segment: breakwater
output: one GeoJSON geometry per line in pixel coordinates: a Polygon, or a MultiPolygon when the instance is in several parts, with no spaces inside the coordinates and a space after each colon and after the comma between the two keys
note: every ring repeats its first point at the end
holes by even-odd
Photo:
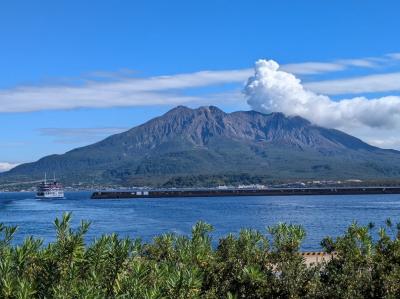
{"type": "Polygon", "coordinates": [[[325,187],[321,188],[279,188],[257,189],[182,189],[151,190],[129,191],[98,191],[93,193],[91,197],[92,199],[96,199],[145,198],[157,198],[180,197],[207,197],[230,196],[279,196],[302,195],[347,195],[370,194],[400,194],[400,187],[325,187]]]}

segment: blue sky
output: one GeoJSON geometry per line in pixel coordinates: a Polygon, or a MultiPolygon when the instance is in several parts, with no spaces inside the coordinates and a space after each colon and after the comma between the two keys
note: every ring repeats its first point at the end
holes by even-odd
{"type": "MultiPolygon", "coordinates": [[[[193,107],[214,104],[229,112],[238,109],[251,109],[241,91],[257,59],[273,59],[281,65],[282,69],[299,77],[307,88],[317,93],[327,94],[334,101],[362,96],[368,100],[399,95],[400,85],[397,76],[400,69],[400,41],[398,37],[400,2],[394,1],[146,1],[15,1],[0,3],[0,165],[33,161],[51,153],[58,153],[99,140],[108,135],[139,124],[166,111],[179,103],[193,107]]],[[[396,135],[398,114],[394,113],[392,127],[375,126],[371,129],[365,122],[356,129],[333,121],[328,124],[358,135],[369,142],[386,147],[400,148],[400,140],[396,135]]],[[[378,102],[379,111],[397,111],[397,100],[391,100],[390,104],[378,102]]]]}

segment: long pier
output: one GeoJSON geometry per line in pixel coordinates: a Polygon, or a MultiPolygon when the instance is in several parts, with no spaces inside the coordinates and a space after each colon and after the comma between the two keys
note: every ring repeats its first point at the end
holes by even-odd
{"type": "Polygon", "coordinates": [[[316,195],[352,195],[375,194],[400,194],[400,187],[325,187],[321,188],[279,188],[257,189],[181,189],[151,190],[129,191],[98,191],[93,193],[91,197],[93,199],[119,199],[124,198],[128,199],[133,198],[161,198],[184,197],[210,197],[233,196],[273,196],[316,195]]]}

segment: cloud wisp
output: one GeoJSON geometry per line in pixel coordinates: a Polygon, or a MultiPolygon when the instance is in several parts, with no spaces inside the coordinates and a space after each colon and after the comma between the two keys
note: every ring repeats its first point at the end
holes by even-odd
{"type": "Polygon", "coordinates": [[[389,131],[394,133],[400,126],[400,97],[394,96],[389,96],[380,98],[368,99],[364,97],[358,97],[334,101],[326,95],[316,93],[305,88],[297,77],[290,73],[280,70],[278,63],[272,60],[260,60],[256,62],[254,75],[250,77],[244,89],[244,93],[247,99],[247,103],[254,109],[265,113],[276,112],[282,112],[289,115],[299,115],[306,118],[315,123],[324,126],[342,129],[350,133],[371,130],[384,130],[387,135],[389,131]]]}
{"type": "Polygon", "coordinates": [[[0,162],[0,173],[3,172],[5,172],[12,169],[13,168],[19,165],[20,164],[5,162],[0,162]]]}
{"type": "Polygon", "coordinates": [[[350,68],[376,68],[389,62],[395,60],[397,60],[396,55],[398,53],[394,53],[393,56],[375,57],[371,57],[356,59],[343,59],[337,60],[330,62],[308,62],[291,64],[281,65],[282,70],[298,75],[312,75],[326,73],[343,71],[350,68]]]}
{"type": "Polygon", "coordinates": [[[26,112],[55,109],[70,109],[86,107],[97,108],[132,106],[161,105],[176,105],[190,103],[204,103],[204,97],[186,95],[180,91],[187,89],[236,82],[243,82],[251,73],[251,69],[247,70],[217,71],[205,71],[188,74],[182,74],[171,76],[161,76],[141,79],[133,78],[110,82],[92,82],[82,86],[26,86],[13,89],[0,91],[0,112],[26,112]]]}
{"type": "Polygon", "coordinates": [[[120,133],[129,129],[127,128],[103,127],[101,128],[42,128],[38,129],[38,130],[42,136],[47,136],[55,138],[54,142],[59,143],[86,143],[102,139],[111,135],[120,133]]]}
{"type": "MultiPolygon", "coordinates": [[[[28,112],[46,110],[85,108],[99,108],[133,106],[195,104],[212,104],[215,97],[221,98],[220,94],[188,95],[185,91],[198,88],[235,83],[243,84],[252,73],[252,69],[240,69],[236,70],[205,71],[167,76],[159,76],[143,78],[120,77],[126,72],[113,76],[109,74],[101,81],[85,81],[78,85],[55,85],[33,86],[21,86],[14,88],[0,90],[0,113],[15,112],[28,112]]],[[[333,81],[312,82],[307,85],[309,89],[328,94],[366,92],[400,90],[399,74],[390,74],[333,81]],[[365,82],[369,84],[370,88],[365,88],[365,82]]],[[[346,69],[355,67],[362,68],[374,68],[398,60],[398,52],[382,57],[338,60],[331,62],[309,62],[283,65],[281,70],[298,75],[308,75],[342,71],[346,69]]]]}
{"type": "Polygon", "coordinates": [[[318,93],[322,93],[330,95],[351,94],[373,93],[382,92],[387,92],[400,91],[400,72],[393,72],[395,73],[378,74],[374,75],[370,75],[353,78],[349,78],[333,80],[327,80],[307,83],[303,85],[308,89],[318,93]]]}

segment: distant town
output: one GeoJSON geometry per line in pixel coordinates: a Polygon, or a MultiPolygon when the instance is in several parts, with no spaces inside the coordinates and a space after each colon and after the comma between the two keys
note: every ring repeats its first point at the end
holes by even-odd
{"type": "MultiPolygon", "coordinates": [[[[66,192],[88,191],[99,190],[115,191],[132,190],[142,190],[161,189],[165,190],[188,189],[216,189],[220,190],[233,189],[251,189],[260,190],[272,188],[302,188],[325,187],[329,187],[366,186],[396,186],[400,183],[397,181],[391,181],[387,180],[383,181],[369,181],[357,179],[350,179],[346,180],[314,180],[285,182],[276,182],[269,184],[250,184],[228,185],[221,185],[202,187],[188,187],[178,188],[174,187],[166,188],[164,187],[158,188],[147,186],[124,186],[116,184],[105,185],[103,184],[91,184],[80,182],[75,184],[67,185],[64,188],[66,192]]],[[[5,184],[0,186],[0,192],[36,192],[36,184],[29,184],[29,187],[25,184],[5,184]]]]}

